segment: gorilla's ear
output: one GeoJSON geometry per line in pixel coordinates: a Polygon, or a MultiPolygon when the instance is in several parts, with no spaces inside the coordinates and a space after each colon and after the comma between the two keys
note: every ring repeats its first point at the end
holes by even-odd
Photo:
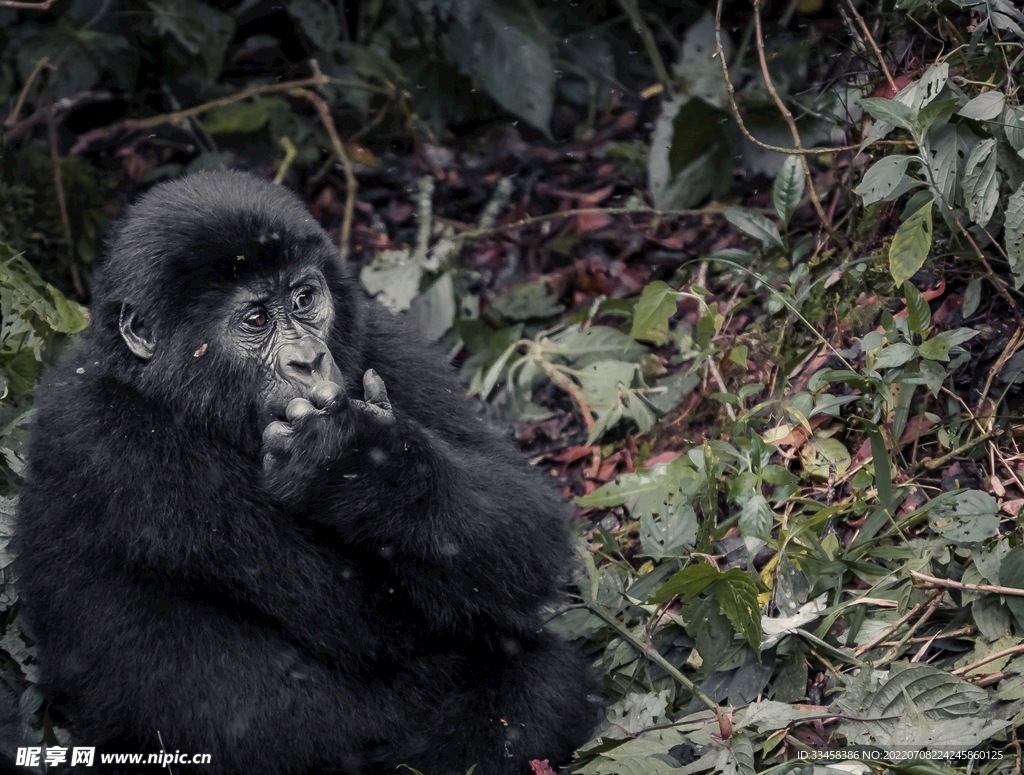
{"type": "Polygon", "coordinates": [[[141,359],[148,360],[153,357],[156,347],[156,341],[152,330],[128,304],[123,304],[120,312],[119,325],[121,335],[131,352],[141,359]]]}

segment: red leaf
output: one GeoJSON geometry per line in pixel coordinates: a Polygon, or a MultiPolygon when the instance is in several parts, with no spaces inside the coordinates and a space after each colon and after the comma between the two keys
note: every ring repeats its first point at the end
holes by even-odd
{"type": "Polygon", "coordinates": [[[550,766],[548,760],[531,760],[530,765],[533,775],[556,775],[555,771],[550,766]]]}

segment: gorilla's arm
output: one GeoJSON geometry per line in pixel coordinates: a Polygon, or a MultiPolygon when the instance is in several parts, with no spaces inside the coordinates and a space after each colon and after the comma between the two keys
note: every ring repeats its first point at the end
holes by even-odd
{"type": "Polygon", "coordinates": [[[58,574],[41,572],[45,568],[111,566],[198,598],[210,597],[252,615],[258,614],[290,634],[311,651],[359,655],[375,648],[371,636],[360,631],[360,599],[352,584],[338,581],[344,569],[335,555],[302,535],[300,530],[261,496],[258,465],[187,423],[180,423],[118,380],[92,374],[93,355],[88,353],[71,365],[63,364],[50,380],[46,394],[38,405],[31,457],[33,469],[22,490],[18,541],[24,565],[40,565],[40,573],[31,575],[57,587],[68,583],[58,574]],[[80,362],[84,375],[73,371],[80,362]]]}
{"type": "Polygon", "coordinates": [[[431,621],[446,626],[465,626],[472,615],[483,614],[502,626],[536,629],[538,606],[555,596],[567,573],[566,560],[571,554],[566,507],[538,471],[530,468],[512,444],[484,421],[434,349],[421,346],[386,320],[377,320],[378,329],[366,338],[375,345],[365,360],[382,378],[394,413],[394,422],[382,422],[356,400],[333,415],[333,423],[320,414],[294,421],[290,460],[270,477],[272,491],[279,492],[297,515],[334,527],[344,540],[355,542],[391,561],[393,572],[431,621]]]}

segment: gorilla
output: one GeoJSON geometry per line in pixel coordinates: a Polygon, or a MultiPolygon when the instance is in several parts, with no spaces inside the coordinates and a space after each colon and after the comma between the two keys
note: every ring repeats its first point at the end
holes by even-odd
{"type": "Polygon", "coordinates": [[[438,350],[424,343],[395,316],[367,301],[328,237],[295,195],[248,173],[204,172],[155,187],[134,205],[113,234],[107,260],[96,275],[89,328],[49,374],[38,394],[17,518],[15,579],[54,709],[78,744],[109,751],[210,753],[213,763],[193,770],[205,773],[385,773],[409,766],[427,775],[529,773],[531,759],[568,760],[596,726],[604,695],[587,662],[566,642],[543,629],[543,610],[570,580],[573,562],[568,515],[556,491],[474,407],[438,350]]]}

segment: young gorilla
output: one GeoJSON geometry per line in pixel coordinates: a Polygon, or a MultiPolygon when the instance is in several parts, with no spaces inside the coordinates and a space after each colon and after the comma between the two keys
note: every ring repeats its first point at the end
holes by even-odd
{"type": "Polygon", "coordinates": [[[158,186],[135,205],[117,232],[110,255],[95,281],[90,327],[40,389],[18,516],[18,586],[56,707],[67,718],[77,742],[110,750],[210,752],[214,761],[202,773],[388,773],[405,763],[429,775],[523,773],[534,758],[564,761],[587,739],[597,720],[600,691],[585,661],[565,642],[543,631],[539,612],[565,582],[572,555],[564,506],[547,481],[481,419],[436,350],[423,345],[391,315],[368,303],[336,257],[336,249],[293,194],[247,174],[215,171],[158,186]]]}

